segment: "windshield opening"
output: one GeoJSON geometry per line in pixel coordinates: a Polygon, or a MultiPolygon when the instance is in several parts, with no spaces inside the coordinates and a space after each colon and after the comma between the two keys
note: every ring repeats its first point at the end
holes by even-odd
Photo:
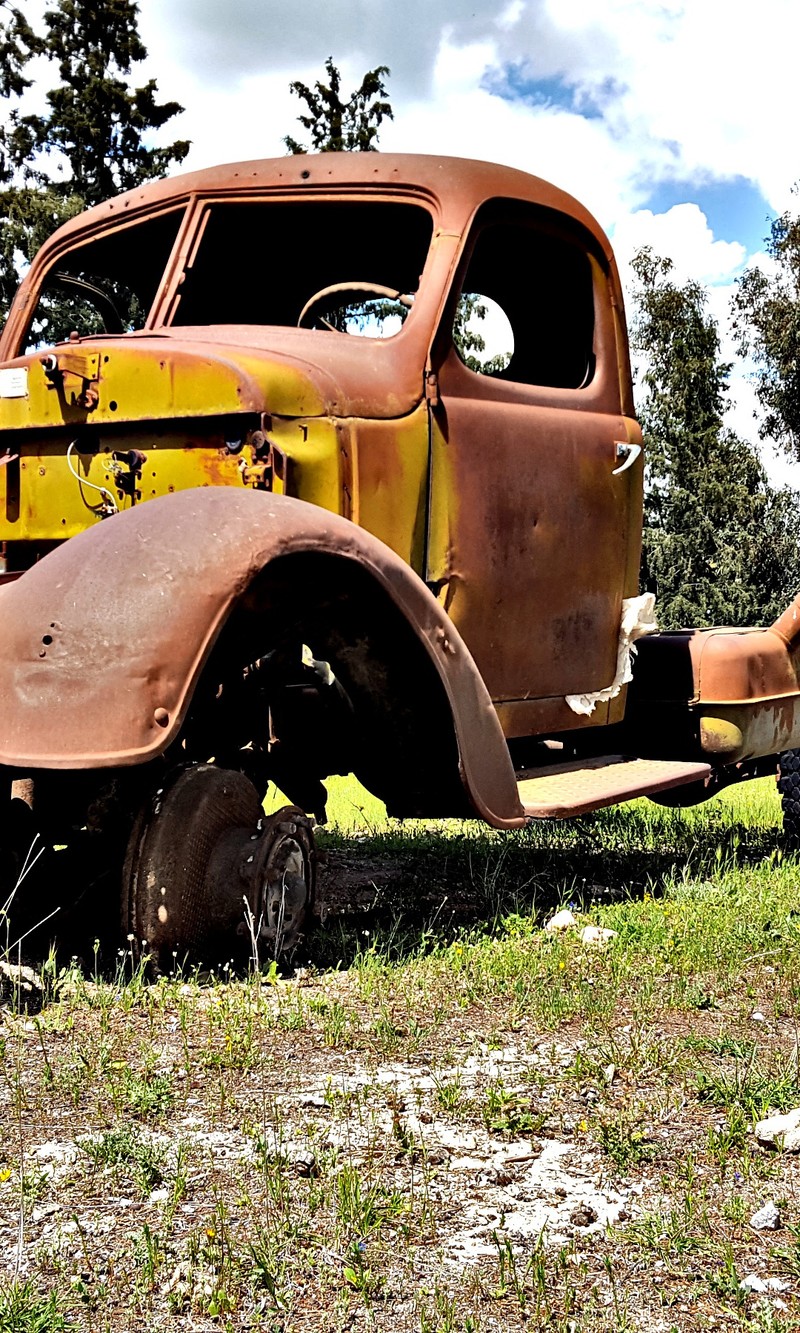
{"type": "Polygon", "coordinates": [[[105,333],[120,334],[143,328],[156,296],[183,218],[183,209],[178,209],[119,229],[81,245],[59,257],[45,277],[27,334],[25,352],[32,352],[44,346],[67,340],[73,331],[82,337],[105,333]]]}
{"type": "Polygon", "coordinates": [[[259,201],[212,204],[197,252],[185,273],[172,323],[183,326],[228,324],[297,326],[312,327],[371,336],[390,336],[400,328],[413,302],[432,237],[432,218],[425,208],[408,203],[306,201],[259,201]]]}

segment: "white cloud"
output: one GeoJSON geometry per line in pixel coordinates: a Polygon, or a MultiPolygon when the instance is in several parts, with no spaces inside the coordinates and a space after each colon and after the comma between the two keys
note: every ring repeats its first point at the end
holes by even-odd
{"type": "Polygon", "coordinates": [[[642,206],[661,181],[696,179],[698,183],[742,177],[752,182],[777,209],[788,206],[790,185],[800,168],[794,148],[796,36],[800,36],[800,14],[794,0],[762,0],[756,12],[741,0],[606,0],[601,8],[592,0],[510,0],[499,7],[495,0],[443,0],[433,9],[424,0],[407,0],[402,7],[384,0],[229,0],[224,8],[214,0],[141,0],[141,27],[163,95],[177,96],[188,108],[182,124],[174,127],[196,141],[189,165],[283,152],[282,135],[296,131],[300,103],[287,92],[292,77],[313,83],[330,53],[342,69],[345,89],[356,85],[367,68],[383,62],[393,69],[389,87],[397,119],[382,132],[382,147],[486,157],[511,163],[550,177],[584,199],[608,229],[642,206]],[[519,82],[547,79],[560,105],[541,105],[519,82]]]}
{"type": "Polygon", "coordinates": [[[682,283],[690,279],[709,285],[729,282],[742,271],[746,257],[746,249],[741,243],[715,239],[706,217],[696,203],[682,203],[674,206],[664,213],[656,214],[649,210],[638,210],[620,219],[613,230],[613,243],[624,280],[630,283],[629,262],[638,249],[648,245],[657,255],[668,257],[673,261],[675,281],[682,283]]]}
{"type": "MultiPolygon", "coordinates": [[[[283,153],[283,135],[300,132],[296,119],[302,105],[289,93],[289,80],[316,81],[329,54],[342,70],[344,90],[356,86],[367,68],[387,63],[395,121],[384,123],[380,144],[385,150],[448,153],[505,162],[552,180],[581,199],[612,235],[623,269],[636,246],[647,244],[674,259],[678,281],[690,276],[711,285],[710,308],[722,317],[731,284],[747,258],[742,241],[717,238],[687,186],[687,200],[659,214],[646,205],[661,183],[747,180],[778,211],[799,205],[789,192],[800,171],[796,142],[796,54],[800,29],[800,9],[794,0],[693,0],[543,0],[442,0],[433,8],[427,0],[338,0],[183,0],[140,0],[140,29],[151,56],[145,68],[133,70],[137,82],[156,76],[162,97],[181,100],[187,112],[163,128],[161,143],[182,135],[195,141],[186,167],[283,153]],[[551,94],[549,102],[536,94],[536,81],[551,94]]],[[[741,377],[739,428],[753,439],[752,390],[741,377]]],[[[35,14],[44,0],[27,0],[35,14]]]]}
{"type": "MultiPolygon", "coordinates": [[[[160,137],[187,133],[196,143],[190,164],[283,152],[282,136],[295,130],[299,103],[288,94],[289,79],[320,77],[324,59],[331,53],[353,87],[366,69],[383,62],[393,68],[390,89],[397,119],[392,146],[419,148],[419,120],[429,111],[428,152],[449,149],[469,155],[476,139],[482,155],[523,165],[534,156],[555,179],[585,197],[607,226],[646,202],[648,193],[659,180],[745,178],[754,183],[777,211],[795,204],[789,191],[800,170],[795,143],[797,42],[800,35],[800,13],[795,0],[761,0],[756,9],[741,0],[609,0],[599,7],[595,0],[472,0],[467,8],[461,0],[406,0],[403,5],[379,0],[241,0],[140,0],[140,28],[151,55],[146,71],[159,79],[162,96],[178,97],[188,109],[181,123],[173,122],[160,137]],[[511,64],[531,79],[558,79],[576,92],[576,108],[595,103],[594,118],[573,116],[590,129],[579,129],[562,106],[560,120],[543,118],[543,108],[518,100],[507,117],[493,104],[501,97],[468,99],[490,75],[499,79],[511,64]],[[484,114],[500,138],[492,139],[478,118],[484,114]],[[456,76],[458,66],[462,100],[453,105],[456,76]],[[448,125],[448,108],[458,114],[458,124],[448,125]]],[[[45,0],[26,0],[36,18],[45,0]]]]}

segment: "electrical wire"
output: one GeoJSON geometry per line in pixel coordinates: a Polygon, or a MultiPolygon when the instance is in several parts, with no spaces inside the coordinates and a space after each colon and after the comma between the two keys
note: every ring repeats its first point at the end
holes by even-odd
{"type": "Polygon", "coordinates": [[[81,487],[86,486],[99,492],[105,499],[100,511],[109,514],[119,513],[119,507],[113,494],[106,488],[90,481],[86,478],[81,476],[72,463],[72,454],[77,445],[77,440],[73,440],[68,447],[66,455],[66,460],[70,471],[81,487]]]}

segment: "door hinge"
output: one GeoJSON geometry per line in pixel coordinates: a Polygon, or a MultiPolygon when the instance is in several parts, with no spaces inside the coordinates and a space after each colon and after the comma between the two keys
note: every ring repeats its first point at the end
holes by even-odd
{"type": "Polygon", "coordinates": [[[435,408],[439,406],[440,401],[439,394],[438,377],[435,371],[426,370],[424,376],[425,396],[431,408],[435,408]]]}

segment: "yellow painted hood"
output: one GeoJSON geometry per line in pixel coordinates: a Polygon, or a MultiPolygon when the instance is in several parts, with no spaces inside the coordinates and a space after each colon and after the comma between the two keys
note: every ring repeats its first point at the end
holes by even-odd
{"type": "Polygon", "coordinates": [[[280,416],[319,416],[328,413],[339,395],[330,373],[301,359],[265,349],[185,342],[171,337],[135,336],[88,338],[19,358],[0,368],[0,429],[7,430],[189,418],[265,411],[280,416]]]}

